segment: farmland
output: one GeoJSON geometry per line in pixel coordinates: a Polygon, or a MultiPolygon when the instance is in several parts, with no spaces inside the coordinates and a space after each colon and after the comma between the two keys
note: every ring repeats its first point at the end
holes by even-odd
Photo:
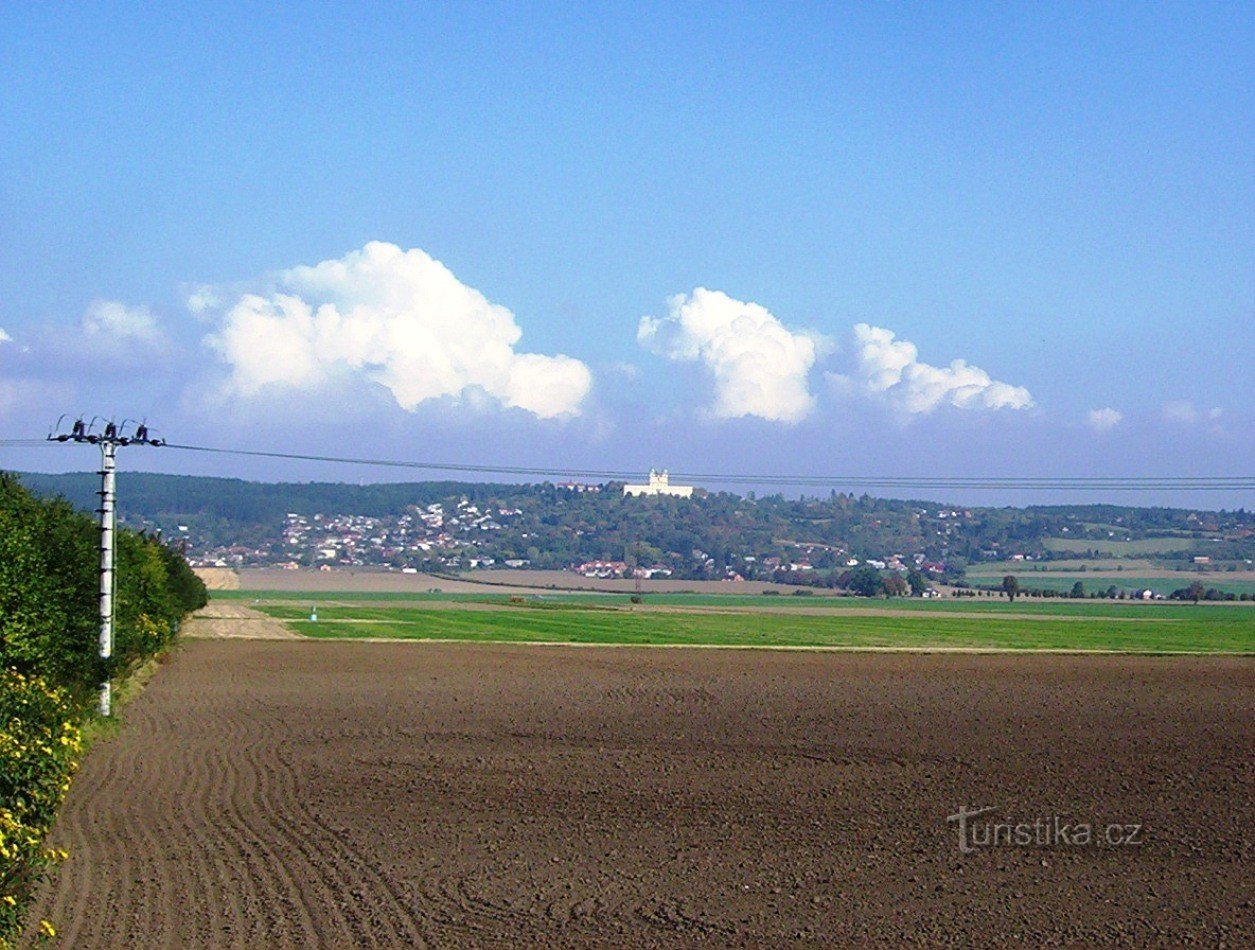
{"type": "Polygon", "coordinates": [[[1205,546],[1205,540],[1174,536],[1131,540],[1088,538],[1043,538],[1040,543],[1044,550],[1059,553],[1095,551],[1104,554],[1121,557],[1178,552],[1190,552],[1205,546]]]}
{"type": "Polygon", "coordinates": [[[126,711],[118,736],[93,750],[75,781],[51,843],[71,852],[57,879],[43,890],[33,914],[55,922],[65,946],[518,946],[830,945],[834,943],[991,944],[1014,934],[1027,944],[1247,944],[1254,935],[1245,878],[1255,820],[1250,795],[1252,661],[1237,657],[987,656],[549,647],[496,644],[190,639],[126,711]],[[950,815],[962,805],[991,806],[998,821],[1062,820],[1139,827],[1136,844],[1041,844],[961,850],[950,815]]]}
{"type": "MultiPolygon", "coordinates": [[[[1123,591],[1148,589],[1158,594],[1166,596],[1177,590],[1188,587],[1191,582],[1198,581],[1209,587],[1237,596],[1255,594],[1255,583],[1248,572],[1236,578],[1231,574],[1203,574],[1183,572],[1051,572],[1014,572],[1022,588],[1066,592],[1079,580],[1087,592],[1102,591],[1111,586],[1123,591]]],[[[997,586],[1006,574],[984,573],[969,574],[970,583],[980,586],[997,586]]]]}
{"type": "Polygon", "coordinates": [[[417,595],[324,593],[320,596],[243,592],[233,599],[248,597],[258,610],[306,636],[323,639],[399,639],[628,645],[945,650],[1082,650],[1157,653],[1255,652],[1255,610],[1239,605],[1202,605],[1028,601],[870,601],[854,598],[651,595],[646,603],[634,605],[626,595],[547,595],[541,600],[520,597],[438,594],[417,595]],[[311,603],[317,603],[317,620],[311,620],[311,603]]]}

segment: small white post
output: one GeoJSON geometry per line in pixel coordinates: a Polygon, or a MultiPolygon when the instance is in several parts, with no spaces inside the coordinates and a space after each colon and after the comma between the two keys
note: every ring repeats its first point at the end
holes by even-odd
{"type": "MultiPolygon", "coordinates": [[[[99,604],[100,610],[99,655],[106,662],[112,658],[114,642],[113,613],[116,487],[116,443],[104,440],[101,444],[102,452],[100,526],[100,537],[99,604]]],[[[111,686],[107,670],[100,686],[100,714],[106,717],[111,716],[111,686]]]]}

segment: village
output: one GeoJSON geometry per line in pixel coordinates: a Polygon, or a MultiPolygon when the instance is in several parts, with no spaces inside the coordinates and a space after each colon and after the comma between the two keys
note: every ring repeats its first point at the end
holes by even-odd
{"type": "MultiPolygon", "coordinates": [[[[404,571],[435,570],[523,569],[533,566],[531,557],[497,557],[494,536],[523,513],[519,508],[482,508],[462,497],[451,509],[438,502],[414,508],[397,517],[379,517],[351,514],[286,514],[280,533],[271,540],[201,547],[186,525],[178,525],[191,564],[195,567],[309,569],[379,568],[404,571]]],[[[641,563],[624,559],[591,559],[563,565],[563,569],[585,577],[604,579],[661,579],[690,575],[740,581],[750,576],[809,575],[817,570],[817,560],[827,569],[864,566],[905,574],[913,569],[939,575],[945,570],[944,564],[928,560],[922,552],[909,555],[898,553],[860,559],[838,545],[782,541],[776,542],[787,554],[762,556],[751,553],[731,553],[731,564],[719,565],[711,555],[696,547],[686,553],[688,570],[664,563],[641,563]]],[[[571,485],[569,491],[590,491],[596,488],[571,485]]],[[[520,540],[530,540],[524,531],[520,540]]]]}

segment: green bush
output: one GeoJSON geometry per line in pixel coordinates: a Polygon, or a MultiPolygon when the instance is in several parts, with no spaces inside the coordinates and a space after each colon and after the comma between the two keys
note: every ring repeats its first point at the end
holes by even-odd
{"type": "MultiPolygon", "coordinates": [[[[98,526],[63,500],[37,501],[11,477],[0,473],[0,947],[9,945],[19,931],[24,904],[35,884],[57,856],[41,847],[67,789],[81,749],[81,725],[92,713],[96,689],[105,674],[119,676],[168,646],[183,615],[207,603],[205,587],[178,553],[151,537],[124,530],[118,531],[115,565],[115,650],[107,669],[98,654],[98,526]]],[[[52,925],[41,921],[41,933],[51,937],[52,925]]]]}
{"type": "Polygon", "coordinates": [[[77,764],[82,747],[81,731],[77,723],[79,712],[70,693],[50,685],[43,677],[29,676],[12,669],[0,671],[0,945],[4,945],[20,930],[22,909],[45,870],[65,853],[43,850],[43,841],[51,826],[77,764]]]}

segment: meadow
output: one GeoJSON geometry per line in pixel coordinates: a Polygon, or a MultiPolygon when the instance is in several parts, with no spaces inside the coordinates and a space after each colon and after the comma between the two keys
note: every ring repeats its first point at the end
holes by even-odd
{"type": "Polygon", "coordinates": [[[1022,588],[1065,592],[1070,590],[1077,581],[1081,581],[1087,593],[1106,590],[1111,585],[1120,590],[1147,589],[1166,596],[1177,590],[1188,587],[1193,581],[1200,581],[1207,588],[1213,588],[1239,596],[1243,594],[1255,594],[1255,580],[1249,580],[1249,574],[1236,578],[1229,574],[1219,572],[1201,573],[1182,572],[1147,574],[1108,571],[1094,572],[1055,572],[1007,571],[999,572],[968,571],[968,582],[980,586],[998,585],[1007,573],[1015,574],[1022,588]]]}
{"type": "Polygon", "coordinates": [[[1205,542],[1201,539],[1180,537],[1158,537],[1133,540],[1100,539],[1082,538],[1042,538],[1042,545],[1046,550],[1054,552],[1081,552],[1094,551],[1122,557],[1196,550],[1205,542]]]}
{"type": "MultiPolygon", "coordinates": [[[[871,601],[852,598],[655,595],[639,606],[615,595],[559,595],[513,603],[506,597],[439,595],[268,595],[251,591],[254,608],[285,623],[302,635],[322,639],[393,639],[735,647],[804,647],[865,649],[1087,650],[1144,653],[1255,653],[1255,610],[1236,605],[1016,601],[871,601]],[[310,618],[316,603],[317,621],[310,618]]],[[[230,592],[236,601],[249,592],[230,592]]]]}

